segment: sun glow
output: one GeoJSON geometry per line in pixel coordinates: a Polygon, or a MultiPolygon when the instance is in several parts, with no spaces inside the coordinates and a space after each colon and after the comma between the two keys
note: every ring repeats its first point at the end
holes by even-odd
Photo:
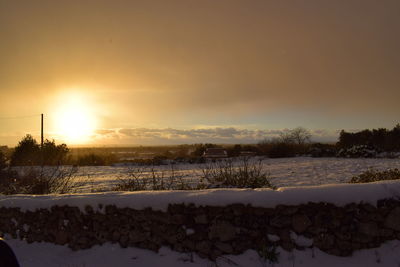
{"type": "Polygon", "coordinates": [[[96,128],[96,118],[94,114],[93,108],[85,95],[81,93],[67,93],[62,95],[59,99],[54,118],[55,133],[68,143],[75,144],[80,144],[89,142],[91,137],[92,137],[96,128]]]}

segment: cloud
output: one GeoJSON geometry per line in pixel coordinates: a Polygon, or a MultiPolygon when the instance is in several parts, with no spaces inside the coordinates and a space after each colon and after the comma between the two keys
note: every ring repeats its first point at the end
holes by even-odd
{"type": "MultiPolygon", "coordinates": [[[[112,143],[112,142],[124,144],[144,144],[148,145],[171,144],[196,143],[256,143],[266,138],[273,138],[279,136],[279,134],[289,130],[287,129],[257,130],[251,129],[241,129],[233,127],[215,127],[213,128],[176,129],[172,128],[126,128],[110,129],[97,131],[95,138],[106,142],[107,143],[112,143]]],[[[320,130],[311,130],[313,141],[336,141],[338,135],[337,131],[320,130]]]]}
{"type": "Polygon", "coordinates": [[[99,129],[94,133],[101,135],[106,135],[115,133],[115,130],[105,129],[99,129]]]}

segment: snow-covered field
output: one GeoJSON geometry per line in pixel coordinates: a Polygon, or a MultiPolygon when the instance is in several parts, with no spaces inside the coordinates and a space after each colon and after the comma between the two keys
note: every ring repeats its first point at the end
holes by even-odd
{"type": "MultiPolygon", "coordinates": [[[[195,202],[201,206],[217,202],[222,205],[233,201],[261,205],[292,204],[318,200],[331,202],[341,206],[345,203],[363,201],[374,203],[377,199],[398,194],[399,182],[391,181],[369,184],[345,184],[351,177],[371,168],[379,170],[391,168],[400,168],[400,159],[353,159],[331,158],[303,158],[265,159],[263,163],[265,170],[269,172],[272,183],[280,188],[276,191],[266,189],[254,190],[241,189],[198,191],[128,193],[118,192],[56,196],[4,196],[0,198],[0,206],[16,206],[28,209],[66,204],[80,205],[93,204],[97,201],[106,204],[111,201],[121,206],[131,206],[137,209],[149,204],[155,208],[165,209],[166,202],[182,203],[186,201],[195,202]],[[311,185],[326,185],[328,184],[341,184],[343,185],[315,187],[311,185]]],[[[68,247],[45,243],[37,243],[29,244],[6,236],[7,243],[13,248],[22,267],[69,267],[136,266],[144,267],[163,266],[167,267],[200,266],[261,266],[305,266],[309,267],[320,266],[328,267],[339,266],[374,266],[379,267],[400,266],[400,240],[385,243],[379,248],[357,251],[350,257],[340,257],[329,255],[317,249],[308,249],[301,251],[286,252],[279,248],[279,263],[272,264],[260,258],[257,252],[250,250],[241,255],[230,255],[222,257],[213,262],[194,255],[176,252],[164,247],[158,253],[136,248],[122,248],[114,244],[107,244],[80,251],[72,251],[68,247]]],[[[108,190],[118,179],[127,175],[134,167],[116,166],[114,167],[81,167],[78,174],[82,177],[89,176],[91,181],[82,188],[82,192],[89,192],[94,189],[108,190]]],[[[199,179],[203,166],[199,165],[183,164],[174,166],[176,173],[188,179],[199,179]]],[[[157,172],[168,171],[170,166],[159,166],[157,172]]],[[[146,168],[145,173],[149,174],[150,169],[146,168]]]]}
{"type": "MultiPolygon", "coordinates": [[[[296,158],[270,159],[263,159],[264,170],[269,173],[272,184],[278,187],[318,185],[344,183],[349,181],[353,176],[361,173],[370,168],[380,170],[384,170],[390,168],[400,168],[400,159],[367,159],[359,158],[355,159],[341,158],[320,158],[298,157],[296,158]]],[[[91,178],[82,190],[83,192],[98,191],[106,191],[116,183],[118,178],[123,178],[131,171],[138,168],[143,169],[143,175],[150,175],[151,167],[117,166],[104,166],[100,167],[79,167],[79,176],[91,178]]],[[[177,164],[173,166],[175,174],[191,181],[197,180],[201,177],[204,164],[177,164]]],[[[164,166],[155,166],[155,171],[159,174],[164,171],[167,177],[171,167],[163,165],[164,166]]]]}
{"type": "Polygon", "coordinates": [[[135,266],[142,267],[154,267],[158,266],[173,267],[206,267],[210,266],[229,267],[237,266],[242,267],[257,267],[274,266],[291,267],[295,266],[316,267],[335,267],[339,266],[346,267],[350,266],[375,267],[396,267],[400,266],[400,241],[397,240],[385,243],[379,248],[356,251],[352,257],[340,257],[329,255],[317,249],[307,249],[303,251],[294,250],[293,252],[287,252],[279,248],[277,250],[279,253],[279,262],[274,264],[262,260],[256,251],[250,250],[240,255],[230,255],[219,258],[215,263],[205,259],[202,259],[195,255],[185,254],[172,251],[167,248],[163,248],[157,253],[151,251],[135,248],[120,248],[119,245],[109,244],[75,252],[64,246],[55,245],[46,243],[40,243],[28,244],[22,241],[9,239],[7,242],[13,249],[22,267],[106,267],[110,266],[121,267],[135,266]]]}

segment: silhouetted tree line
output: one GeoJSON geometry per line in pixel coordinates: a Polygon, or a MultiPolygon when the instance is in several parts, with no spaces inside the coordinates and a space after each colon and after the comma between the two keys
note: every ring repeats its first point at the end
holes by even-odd
{"type": "Polygon", "coordinates": [[[11,154],[10,163],[11,166],[18,166],[41,165],[58,165],[63,164],[66,159],[69,150],[66,144],[56,145],[54,140],[51,141],[46,139],[42,146],[30,135],[26,135],[19,143],[15,148],[14,152],[11,154]]]}
{"type": "Polygon", "coordinates": [[[339,141],[336,145],[340,148],[350,148],[354,146],[364,145],[381,151],[392,152],[396,151],[400,151],[400,124],[398,124],[391,130],[383,128],[375,129],[371,130],[367,129],[359,132],[351,133],[347,132],[343,130],[340,133],[339,141]]]}
{"type": "MultiPolygon", "coordinates": [[[[155,155],[153,159],[136,159],[131,163],[161,165],[165,159],[174,160],[178,162],[198,163],[204,161],[202,155],[207,148],[223,147],[227,152],[229,157],[237,157],[250,152],[254,155],[264,155],[272,158],[285,157],[292,157],[298,155],[310,155],[316,157],[328,157],[339,156],[338,151],[342,149],[350,149],[356,146],[365,146],[373,148],[377,151],[394,152],[400,151],[400,124],[397,124],[394,128],[390,130],[382,128],[351,133],[341,130],[339,140],[336,144],[331,144],[311,143],[311,134],[307,129],[300,127],[282,132],[278,137],[270,139],[266,139],[254,145],[227,145],[223,146],[209,143],[204,144],[182,145],[172,148],[167,146],[158,148],[154,147],[150,147],[151,151],[155,151],[155,155]]],[[[115,154],[106,151],[88,150],[82,154],[72,155],[69,150],[66,144],[57,145],[54,140],[46,140],[42,146],[30,135],[26,135],[13,150],[9,150],[5,155],[0,149],[0,171],[8,166],[59,165],[63,164],[84,166],[91,165],[99,166],[122,162],[115,154]]],[[[148,151],[146,147],[139,147],[135,150],[146,152],[148,151]]]]}
{"type": "Polygon", "coordinates": [[[69,153],[70,151],[66,144],[61,144],[57,145],[54,140],[45,140],[42,147],[31,135],[26,135],[18,144],[15,148],[9,151],[9,156],[0,151],[0,171],[9,166],[38,166],[42,165],[51,166],[68,165],[91,166],[97,166],[110,165],[114,163],[118,161],[112,153],[85,153],[81,155],[77,155],[74,157],[69,153]]]}
{"type": "Polygon", "coordinates": [[[306,129],[302,127],[298,127],[293,129],[282,132],[278,137],[270,139],[266,139],[258,143],[258,147],[261,155],[265,155],[271,158],[292,157],[298,155],[307,154],[307,152],[310,148],[311,137],[311,133],[306,129]]]}
{"type": "Polygon", "coordinates": [[[6,160],[6,158],[3,152],[1,150],[0,153],[0,171],[7,167],[6,160]]]}

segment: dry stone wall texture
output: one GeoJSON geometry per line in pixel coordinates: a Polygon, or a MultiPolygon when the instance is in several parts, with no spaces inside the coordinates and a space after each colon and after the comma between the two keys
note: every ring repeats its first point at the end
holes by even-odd
{"type": "Polygon", "coordinates": [[[302,249],[314,246],[332,255],[349,256],[356,250],[377,247],[387,240],[400,239],[400,201],[393,199],[379,200],[376,206],[363,203],[354,203],[341,207],[326,203],[311,203],[294,206],[277,206],[273,208],[263,208],[240,204],[236,204],[223,207],[211,206],[200,206],[177,204],[169,205],[168,211],[164,212],[149,209],[137,210],[129,208],[118,208],[112,205],[95,207],[85,206],[85,213],[76,207],[66,206],[54,206],[50,209],[40,209],[33,211],[22,211],[18,208],[0,207],[0,235],[8,234],[15,238],[19,238],[29,243],[36,242],[47,242],[68,246],[73,250],[87,249],[95,245],[101,245],[107,242],[118,243],[124,248],[130,246],[157,251],[162,246],[167,246],[179,252],[194,252],[203,257],[214,259],[224,254],[239,254],[249,249],[259,249],[266,246],[281,246],[284,250],[302,249]]]}

